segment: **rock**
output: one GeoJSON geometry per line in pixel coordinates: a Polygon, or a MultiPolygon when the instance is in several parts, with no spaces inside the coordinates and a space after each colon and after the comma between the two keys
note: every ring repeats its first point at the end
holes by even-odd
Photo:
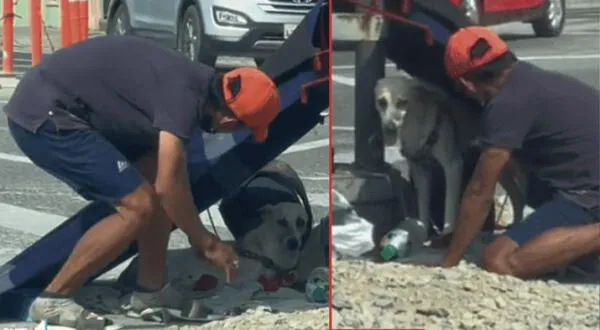
{"type": "Polygon", "coordinates": [[[383,297],[378,299],[373,302],[373,305],[382,309],[386,309],[392,307],[394,304],[394,300],[389,298],[385,298],[383,297]]]}
{"type": "Polygon", "coordinates": [[[495,298],[495,305],[498,309],[502,309],[506,307],[507,305],[506,301],[500,296],[499,296],[495,298]]]}
{"type": "Polygon", "coordinates": [[[497,307],[496,302],[494,299],[490,298],[483,298],[480,303],[480,306],[485,309],[485,308],[490,309],[494,309],[497,307]]]}
{"type": "Polygon", "coordinates": [[[445,308],[439,307],[437,308],[417,308],[416,312],[419,314],[426,316],[436,316],[442,318],[444,318],[450,315],[449,311],[445,308]]]}
{"type": "Polygon", "coordinates": [[[477,320],[471,319],[466,319],[468,320],[464,320],[460,321],[459,328],[459,329],[464,330],[473,330],[481,328],[482,324],[477,320]]]}
{"type": "Polygon", "coordinates": [[[339,292],[335,292],[333,293],[332,302],[332,307],[339,309],[350,308],[352,308],[353,305],[351,303],[343,293],[339,292]]]}

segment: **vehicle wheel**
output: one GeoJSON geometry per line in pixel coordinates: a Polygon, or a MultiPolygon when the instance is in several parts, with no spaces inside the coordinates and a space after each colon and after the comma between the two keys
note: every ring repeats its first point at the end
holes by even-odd
{"type": "Polygon", "coordinates": [[[537,19],[532,22],[532,26],[536,36],[539,37],[555,37],[559,36],[562,32],[564,28],[565,22],[565,0],[548,0],[548,4],[547,8],[543,17],[537,19]]]}
{"type": "Polygon", "coordinates": [[[178,27],[177,42],[177,49],[192,61],[197,61],[212,66],[216,65],[216,56],[209,53],[202,47],[203,29],[200,12],[195,5],[190,5],[185,10],[178,27]]]}
{"type": "Polygon", "coordinates": [[[107,35],[126,35],[131,33],[132,28],[131,28],[129,12],[127,6],[123,4],[119,4],[115,11],[113,15],[109,17],[106,30],[107,35]]]}
{"type": "Polygon", "coordinates": [[[461,6],[461,8],[468,19],[472,24],[479,25],[480,21],[480,17],[479,0],[463,0],[461,6]]]}

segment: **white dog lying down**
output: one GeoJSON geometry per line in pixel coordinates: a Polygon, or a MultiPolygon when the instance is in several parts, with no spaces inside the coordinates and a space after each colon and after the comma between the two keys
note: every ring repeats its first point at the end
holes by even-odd
{"type": "MultiPolygon", "coordinates": [[[[385,144],[389,146],[398,145],[401,153],[407,158],[411,177],[415,187],[418,204],[419,225],[427,226],[431,220],[430,209],[432,178],[430,166],[432,160],[436,160],[444,170],[445,186],[444,227],[436,229],[445,234],[452,232],[459,205],[462,192],[464,164],[462,151],[466,149],[465,143],[472,143],[478,131],[476,119],[440,88],[414,78],[401,71],[399,75],[387,77],[379,80],[375,88],[376,108],[380,115],[385,144]]],[[[505,170],[501,183],[511,200],[513,207],[514,221],[520,221],[523,217],[525,184],[524,177],[517,178],[505,170]]]]}
{"type": "MultiPolygon", "coordinates": [[[[258,282],[263,285],[264,291],[271,292],[287,287],[302,290],[309,273],[316,267],[325,266],[327,261],[323,252],[322,237],[322,230],[313,230],[313,215],[302,183],[294,170],[283,162],[275,161],[248,182],[234,195],[224,199],[220,205],[221,213],[230,233],[224,233],[233,237],[232,245],[236,247],[240,260],[238,274],[227,287],[238,288],[245,288],[258,282]],[[278,180],[274,176],[281,173],[292,180],[278,180]]],[[[223,271],[213,266],[191,248],[168,251],[168,280],[172,282],[181,290],[196,298],[204,298],[227,292],[222,292],[225,282],[223,271]]],[[[119,283],[125,287],[131,287],[136,278],[138,269],[135,258],[119,278],[119,283]]],[[[203,221],[209,230],[213,228],[203,221]]],[[[223,237],[223,231],[217,234],[223,237]]]]}

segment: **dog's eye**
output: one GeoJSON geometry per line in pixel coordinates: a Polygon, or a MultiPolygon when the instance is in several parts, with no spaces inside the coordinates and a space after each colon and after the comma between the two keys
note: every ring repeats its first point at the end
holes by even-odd
{"type": "Polygon", "coordinates": [[[300,218],[298,218],[296,222],[296,226],[299,228],[303,228],[305,226],[306,222],[304,219],[300,218]]]}
{"type": "Polygon", "coordinates": [[[279,219],[277,222],[277,224],[283,227],[287,227],[288,225],[288,223],[284,220],[286,219],[279,219]]]}
{"type": "Polygon", "coordinates": [[[405,99],[397,99],[396,102],[395,106],[397,109],[404,108],[406,106],[407,102],[405,99]]]}
{"type": "Polygon", "coordinates": [[[377,105],[380,109],[384,109],[387,108],[388,102],[387,104],[387,99],[383,98],[379,98],[378,100],[377,98],[377,105]]]}

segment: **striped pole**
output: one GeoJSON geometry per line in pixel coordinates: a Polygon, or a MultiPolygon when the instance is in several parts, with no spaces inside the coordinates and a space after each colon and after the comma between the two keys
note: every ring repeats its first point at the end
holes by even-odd
{"type": "Polygon", "coordinates": [[[79,34],[80,32],[79,22],[80,24],[79,15],[79,5],[77,0],[69,0],[69,9],[68,9],[70,33],[71,37],[71,44],[78,43],[81,39],[79,34]]]}
{"type": "Polygon", "coordinates": [[[38,65],[41,60],[42,56],[42,21],[41,4],[41,0],[29,0],[30,14],[30,28],[31,26],[30,35],[31,50],[32,62],[32,66],[38,65]]]}
{"type": "Polygon", "coordinates": [[[60,0],[60,27],[61,47],[68,47],[71,43],[71,34],[69,14],[69,0],[60,0]]]}
{"type": "Polygon", "coordinates": [[[3,70],[3,74],[12,74],[14,67],[14,8],[13,0],[3,0],[3,31],[2,36],[3,58],[2,62],[3,70]]]}
{"type": "Polygon", "coordinates": [[[79,0],[78,5],[79,21],[79,25],[80,31],[79,33],[80,41],[86,40],[88,39],[89,25],[89,1],[87,0],[79,0]]]}

